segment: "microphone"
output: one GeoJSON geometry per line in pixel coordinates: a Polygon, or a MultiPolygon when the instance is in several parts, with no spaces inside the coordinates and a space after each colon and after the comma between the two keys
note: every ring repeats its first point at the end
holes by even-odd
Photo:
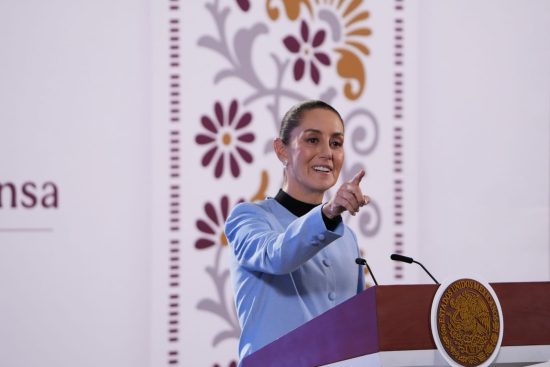
{"type": "Polygon", "coordinates": [[[419,262],[414,260],[413,258],[397,254],[393,254],[389,257],[393,260],[408,263],[413,263],[413,262],[421,266],[426,273],[430,276],[435,283],[439,285],[440,284],[424,266],[419,262]]]}
{"type": "Polygon", "coordinates": [[[366,259],[359,257],[355,259],[356,264],[366,266],[376,286],[378,286],[378,284],[375,278],[373,273],[370,268],[366,260],[366,259]]]}

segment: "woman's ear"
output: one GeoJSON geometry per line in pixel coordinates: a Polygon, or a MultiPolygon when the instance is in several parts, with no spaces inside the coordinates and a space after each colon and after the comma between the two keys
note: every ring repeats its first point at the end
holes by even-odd
{"type": "Polygon", "coordinates": [[[273,147],[278,159],[284,164],[282,165],[286,167],[288,160],[286,149],[286,147],[280,138],[275,138],[273,141],[273,147]]]}

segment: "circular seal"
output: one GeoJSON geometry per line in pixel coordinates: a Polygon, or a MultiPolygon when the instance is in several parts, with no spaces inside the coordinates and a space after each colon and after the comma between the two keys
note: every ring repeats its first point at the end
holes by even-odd
{"type": "Polygon", "coordinates": [[[503,319],[500,304],[494,291],[489,284],[472,279],[460,279],[440,286],[432,302],[431,319],[431,327],[433,336],[439,351],[451,366],[488,366],[496,358],[501,344],[503,333],[503,319]]]}

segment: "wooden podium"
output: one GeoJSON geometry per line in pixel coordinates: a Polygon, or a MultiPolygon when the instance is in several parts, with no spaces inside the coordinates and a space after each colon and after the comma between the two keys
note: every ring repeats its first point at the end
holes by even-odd
{"type": "MultiPolygon", "coordinates": [[[[430,319],[432,302],[437,290],[438,285],[390,285],[372,287],[283,336],[242,360],[242,367],[305,367],[320,366],[343,367],[388,366],[444,366],[448,365],[437,349],[431,332],[430,319]]],[[[492,365],[499,366],[524,366],[550,361],[550,282],[522,282],[518,283],[490,283],[500,302],[503,314],[504,332],[500,351],[492,365]]]]}

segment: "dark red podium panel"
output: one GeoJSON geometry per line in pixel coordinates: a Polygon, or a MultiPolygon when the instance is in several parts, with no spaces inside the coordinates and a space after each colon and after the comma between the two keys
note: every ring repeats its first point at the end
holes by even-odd
{"type": "MultiPolygon", "coordinates": [[[[252,354],[242,361],[242,367],[304,367],[319,366],[382,352],[436,350],[436,346],[431,333],[430,318],[432,302],[438,288],[438,285],[390,285],[370,288],[358,295],[319,316],[252,354]]],[[[550,282],[523,282],[519,283],[491,283],[501,305],[504,322],[504,335],[501,347],[527,346],[547,346],[550,354],[550,282]]],[[[546,347],[542,351],[547,354],[546,347]]]]}

